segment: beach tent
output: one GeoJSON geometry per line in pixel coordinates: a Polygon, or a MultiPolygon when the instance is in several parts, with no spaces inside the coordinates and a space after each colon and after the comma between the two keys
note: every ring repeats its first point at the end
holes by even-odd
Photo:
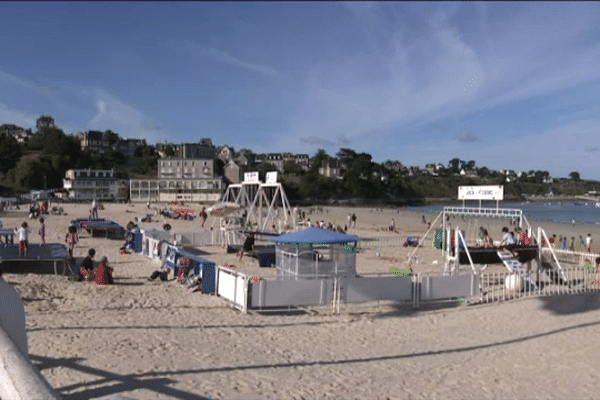
{"type": "Polygon", "coordinates": [[[269,240],[276,242],[276,265],[279,277],[306,277],[356,275],[356,243],[362,239],[357,236],[339,233],[316,227],[306,229],[274,237],[269,240]]]}

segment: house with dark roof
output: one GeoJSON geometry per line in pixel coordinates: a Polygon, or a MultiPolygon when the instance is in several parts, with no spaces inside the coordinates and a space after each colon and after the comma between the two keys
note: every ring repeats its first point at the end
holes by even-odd
{"type": "Polygon", "coordinates": [[[104,154],[109,148],[109,143],[106,139],[104,133],[99,131],[87,131],[89,132],[79,133],[77,136],[81,146],[82,151],[85,152],[95,151],[104,154]]]}
{"type": "Polygon", "coordinates": [[[319,174],[323,176],[332,178],[341,179],[343,178],[341,164],[339,160],[334,158],[330,158],[326,161],[323,161],[321,166],[319,169],[319,174]]]}

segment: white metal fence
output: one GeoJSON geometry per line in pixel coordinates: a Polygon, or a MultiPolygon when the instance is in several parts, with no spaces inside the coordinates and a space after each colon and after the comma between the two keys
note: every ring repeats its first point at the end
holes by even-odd
{"type": "Polygon", "coordinates": [[[577,267],[565,268],[563,266],[562,273],[556,269],[542,270],[535,271],[531,274],[534,281],[538,282],[537,289],[523,282],[523,289],[518,291],[512,291],[507,288],[507,278],[512,275],[510,272],[498,272],[481,274],[481,278],[480,301],[484,303],[503,301],[519,298],[537,296],[547,296],[559,294],[572,294],[600,290],[600,273],[594,268],[577,267]]]}

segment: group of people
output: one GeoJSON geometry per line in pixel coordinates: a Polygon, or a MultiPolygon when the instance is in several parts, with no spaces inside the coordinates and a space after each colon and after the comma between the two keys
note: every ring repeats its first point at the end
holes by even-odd
{"type": "Polygon", "coordinates": [[[315,223],[311,223],[310,218],[306,222],[309,227],[318,227],[324,229],[326,229],[340,233],[346,233],[348,229],[347,225],[342,228],[341,225],[336,225],[330,222],[326,223],[322,220],[315,223]]]}
{"type": "Polygon", "coordinates": [[[34,219],[38,218],[41,214],[49,214],[48,210],[49,208],[49,204],[48,200],[44,200],[41,204],[36,203],[38,202],[32,204],[29,209],[29,217],[30,219],[34,219]]]}
{"type": "MultiPolygon", "coordinates": [[[[502,238],[500,243],[500,247],[510,250],[516,246],[527,246],[531,245],[531,241],[528,234],[526,230],[521,229],[520,227],[516,227],[514,231],[509,231],[508,227],[502,227],[502,238]]],[[[479,232],[479,241],[481,246],[488,248],[495,247],[494,240],[490,236],[488,232],[484,227],[480,227],[479,232]]]]}
{"type": "MultiPolygon", "coordinates": [[[[566,235],[564,236],[560,235],[558,239],[555,233],[548,239],[551,246],[557,248],[557,249],[575,251],[575,245],[576,241],[574,236],[571,237],[570,243],[567,247],[568,239],[566,235]]],[[[590,233],[584,238],[581,234],[579,237],[580,248],[585,250],[589,253],[591,252],[592,238],[590,233]]]]}
{"type": "Polygon", "coordinates": [[[93,281],[99,285],[111,285],[114,283],[113,276],[114,269],[108,265],[108,260],[106,256],[102,257],[98,265],[94,267],[93,257],[94,259],[96,253],[95,249],[92,248],[88,250],[88,255],[83,261],[80,267],[79,274],[77,278],[78,281],[93,281]]]}

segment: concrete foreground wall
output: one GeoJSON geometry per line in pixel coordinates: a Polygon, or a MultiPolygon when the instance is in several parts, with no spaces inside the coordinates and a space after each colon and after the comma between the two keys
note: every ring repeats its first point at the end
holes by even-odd
{"type": "Polygon", "coordinates": [[[29,400],[33,399],[54,400],[60,400],[61,398],[29,360],[24,308],[19,293],[9,284],[0,277],[0,400],[29,400]]]}

